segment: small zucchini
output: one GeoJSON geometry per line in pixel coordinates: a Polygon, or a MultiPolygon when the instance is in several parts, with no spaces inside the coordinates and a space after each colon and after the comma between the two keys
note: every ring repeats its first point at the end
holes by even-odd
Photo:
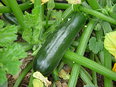
{"type": "Polygon", "coordinates": [[[56,30],[53,34],[49,35],[42,47],[37,54],[34,60],[33,65],[33,70],[35,71],[39,71],[44,75],[46,76],[50,74],[57,66],[61,60],[65,52],[71,44],[78,32],[81,30],[82,26],[84,26],[85,20],[86,20],[85,16],[81,13],[72,13],[72,14],[58,26],[56,30]]]}
{"type": "Polygon", "coordinates": [[[18,24],[17,20],[13,14],[11,13],[3,13],[3,16],[5,20],[12,24],[16,24],[17,25],[18,24]]]}

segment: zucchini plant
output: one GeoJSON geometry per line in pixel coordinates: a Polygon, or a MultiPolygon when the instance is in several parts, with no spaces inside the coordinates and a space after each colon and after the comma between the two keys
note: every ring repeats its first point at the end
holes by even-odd
{"type": "MultiPolygon", "coordinates": [[[[61,86],[65,84],[66,87],[75,87],[79,85],[86,87],[99,87],[99,80],[98,73],[104,77],[104,81],[102,84],[106,87],[113,87],[113,81],[116,81],[116,63],[115,59],[116,55],[116,17],[116,13],[115,9],[116,7],[115,0],[67,0],[63,1],[55,0],[0,0],[0,42],[0,86],[8,87],[12,85],[15,87],[20,87],[24,84],[29,87],[38,87],[36,86],[46,87],[50,86],[54,87],[61,86]],[[13,80],[17,80],[13,83],[10,83],[11,75],[13,80]],[[22,63],[22,61],[28,60],[29,57],[29,63],[22,63]],[[22,83],[26,81],[25,80],[26,76],[28,77],[27,83],[22,83]],[[80,77],[83,83],[78,82],[80,77]],[[23,70],[19,67],[23,66],[23,70]],[[18,75],[16,79],[14,75],[18,75]],[[111,66],[114,65],[114,67],[111,66]],[[92,72],[92,74],[89,73],[92,72]]],[[[103,81],[103,79],[100,80],[103,81]]]]}

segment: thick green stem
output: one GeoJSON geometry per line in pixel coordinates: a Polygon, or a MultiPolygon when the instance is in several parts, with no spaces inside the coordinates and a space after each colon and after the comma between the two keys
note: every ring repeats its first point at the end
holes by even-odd
{"type": "Polygon", "coordinates": [[[106,0],[106,3],[108,7],[112,7],[112,0],[106,0]]]}
{"type": "Polygon", "coordinates": [[[42,6],[41,0],[35,0],[34,3],[34,5],[33,14],[37,16],[35,16],[36,18],[37,20],[38,18],[37,25],[36,27],[35,25],[35,30],[36,28],[40,31],[38,31],[39,33],[38,38],[41,38],[39,39],[43,38],[41,34],[43,34],[44,29],[43,26],[42,21],[43,23],[44,15],[44,3],[42,6]]]}
{"type": "Polygon", "coordinates": [[[32,82],[34,77],[33,76],[33,69],[32,71],[29,82],[28,87],[33,87],[33,82],[32,82]]]}
{"type": "MultiPolygon", "coordinates": [[[[93,83],[94,83],[96,87],[98,87],[97,84],[97,76],[95,71],[92,71],[92,77],[93,83]]],[[[92,52],[90,55],[90,58],[94,61],[95,60],[95,56],[92,52]]]]}
{"type": "Polygon", "coordinates": [[[31,69],[32,67],[32,62],[30,62],[22,72],[19,77],[16,81],[13,87],[19,87],[20,84],[23,79],[31,69]]]}
{"type": "Polygon", "coordinates": [[[68,52],[67,50],[64,56],[65,59],[68,60],[72,61],[81,65],[88,68],[101,74],[102,75],[106,76],[106,77],[115,81],[116,81],[116,72],[114,72],[97,63],[87,58],[77,54],[68,50],[68,52]]]}
{"type": "Polygon", "coordinates": [[[87,0],[87,1],[92,8],[93,9],[100,9],[100,4],[99,6],[98,0],[87,0]]]}
{"type": "Polygon", "coordinates": [[[74,10],[73,5],[70,6],[66,9],[62,15],[63,20],[64,19],[68,17],[66,16],[69,16],[74,10]]]}
{"type": "Polygon", "coordinates": [[[55,8],[58,9],[67,9],[71,4],[58,3],[55,3],[55,8]]]}
{"type": "Polygon", "coordinates": [[[3,3],[7,6],[9,6],[8,2],[6,1],[8,0],[2,0],[3,3]]]}
{"type": "MultiPolygon", "coordinates": [[[[26,2],[24,3],[19,5],[20,9],[23,11],[32,7],[32,4],[30,2],[26,2]]],[[[12,12],[10,8],[11,7],[1,6],[0,7],[0,13],[11,13],[12,12]]]]}
{"type": "Polygon", "coordinates": [[[64,66],[64,62],[61,62],[57,69],[58,71],[59,73],[60,71],[63,67],[64,66]]]}
{"type": "MultiPolygon", "coordinates": [[[[35,10],[34,14],[38,16],[35,17],[38,19],[38,23],[42,23],[43,19],[43,14],[44,16],[43,11],[43,7],[41,3],[41,0],[35,0],[34,5],[34,10],[35,10]]],[[[43,28],[43,24],[41,24],[38,26],[42,29],[43,28]]]]}
{"type": "MultiPolygon", "coordinates": [[[[104,66],[111,70],[112,62],[112,57],[110,53],[105,49],[104,50],[104,66]]],[[[104,87],[113,87],[112,80],[108,78],[104,77],[104,87]]]]}
{"type": "Polygon", "coordinates": [[[94,71],[92,71],[92,76],[94,85],[97,87],[98,87],[97,84],[97,73],[94,71]]]}
{"type": "MultiPolygon", "coordinates": [[[[103,36],[103,32],[102,28],[98,31],[96,31],[96,37],[98,42],[102,42],[103,36]]],[[[102,49],[98,54],[99,54],[100,61],[104,66],[104,53],[102,49]]]]}
{"type": "MultiPolygon", "coordinates": [[[[85,50],[87,46],[88,41],[93,29],[94,25],[95,25],[95,21],[91,20],[87,26],[87,27],[83,33],[78,47],[76,51],[76,53],[80,55],[84,55],[85,50]]],[[[80,69],[80,65],[76,64],[74,64],[74,66],[72,68],[71,74],[68,85],[70,87],[75,87],[77,82],[78,77],[80,69]]]]}
{"type": "Polygon", "coordinates": [[[107,6],[106,5],[106,0],[99,0],[100,5],[103,7],[107,6]]]}
{"type": "Polygon", "coordinates": [[[19,7],[19,6],[16,0],[7,0],[11,9],[13,12],[19,24],[22,28],[25,28],[24,20],[23,15],[23,13],[19,7]]]}
{"type": "Polygon", "coordinates": [[[41,12],[42,10],[41,0],[35,0],[34,4],[34,8],[39,8],[36,10],[36,14],[41,15],[40,13],[43,13],[41,12]]]}
{"type": "Polygon", "coordinates": [[[32,7],[34,5],[28,1],[29,2],[22,3],[24,4],[19,4],[20,9],[23,11],[24,11],[32,7]]]}
{"type": "Polygon", "coordinates": [[[52,75],[54,79],[54,81],[58,81],[59,79],[58,74],[58,70],[56,69],[55,68],[52,74],[52,75]]]}
{"type": "Polygon", "coordinates": [[[85,82],[85,84],[93,86],[94,85],[91,80],[90,77],[89,79],[86,73],[82,68],[80,71],[81,74],[80,75],[81,79],[85,82]]]}
{"type": "Polygon", "coordinates": [[[101,64],[101,61],[100,61],[98,56],[96,54],[95,56],[95,61],[99,64],[101,64]]]}
{"type": "MultiPolygon", "coordinates": [[[[83,81],[85,84],[94,85],[92,82],[92,78],[88,72],[82,67],[79,68],[81,68],[80,71],[80,76],[83,81]]],[[[66,65],[67,64],[71,67],[75,64],[71,61],[64,58],[63,57],[63,61],[66,65]]],[[[74,72],[74,74],[75,74],[75,73],[74,72]]],[[[76,84],[76,83],[75,82],[75,84],[76,84]]],[[[72,85],[73,85],[73,84],[72,83],[72,85]]]]}
{"type": "MultiPolygon", "coordinates": [[[[98,18],[109,22],[116,25],[116,20],[108,16],[107,16],[102,13],[88,8],[81,6],[78,7],[78,9],[76,5],[72,6],[78,10],[79,8],[79,10],[84,12],[88,14],[90,14],[98,18]]],[[[54,7],[57,9],[65,9],[71,5],[69,4],[59,3],[55,3],[56,6],[54,7]],[[59,6],[61,7],[58,7],[59,6]],[[61,8],[62,7],[64,8],[61,8]]]]}
{"type": "Polygon", "coordinates": [[[84,12],[88,14],[90,14],[98,18],[109,22],[116,25],[116,20],[112,18],[101,13],[97,11],[83,7],[84,6],[80,6],[79,9],[84,12]]]}
{"type": "Polygon", "coordinates": [[[76,64],[74,64],[72,68],[71,75],[68,83],[68,87],[76,87],[76,85],[78,78],[80,70],[80,65],[76,64]]]}
{"type": "Polygon", "coordinates": [[[52,10],[48,10],[47,13],[46,19],[46,23],[45,28],[47,29],[49,25],[48,24],[49,18],[51,14],[52,10]]]}

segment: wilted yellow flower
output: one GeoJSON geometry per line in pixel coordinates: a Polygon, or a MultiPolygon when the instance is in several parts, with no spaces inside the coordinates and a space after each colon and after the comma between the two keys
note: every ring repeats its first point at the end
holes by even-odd
{"type": "Polygon", "coordinates": [[[44,87],[43,82],[37,79],[33,79],[33,87],[44,87]]]}
{"type": "Polygon", "coordinates": [[[109,52],[110,53],[116,58],[116,31],[108,33],[105,35],[104,46],[109,52]]]}
{"type": "Polygon", "coordinates": [[[33,75],[33,77],[39,80],[44,83],[46,87],[47,87],[52,84],[51,83],[48,79],[48,78],[43,76],[40,72],[36,71],[38,72],[34,72],[33,75]]]}

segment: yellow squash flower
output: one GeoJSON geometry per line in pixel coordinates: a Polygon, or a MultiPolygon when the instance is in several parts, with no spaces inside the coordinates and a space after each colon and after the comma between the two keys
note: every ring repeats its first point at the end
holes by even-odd
{"type": "Polygon", "coordinates": [[[116,31],[115,31],[108,33],[105,35],[104,46],[109,52],[110,53],[116,58],[116,31]]]}

